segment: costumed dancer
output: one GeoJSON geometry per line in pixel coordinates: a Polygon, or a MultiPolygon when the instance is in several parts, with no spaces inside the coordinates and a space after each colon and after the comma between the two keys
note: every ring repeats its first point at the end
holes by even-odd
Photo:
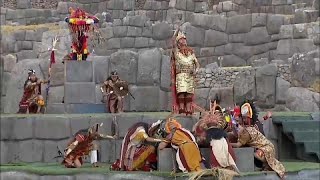
{"type": "MultiPolygon", "coordinates": [[[[200,150],[197,143],[195,138],[191,132],[189,130],[182,128],[181,124],[176,120],[172,118],[168,118],[168,119],[165,125],[166,131],[168,135],[166,139],[169,142],[164,142],[160,143],[158,149],[161,150],[165,148],[171,143],[172,149],[173,147],[176,151],[176,161],[180,170],[183,172],[191,172],[200,171],[204,168],[202,154],[201,156],[200,150]]],[[[176,171],[176,169],[173,170],[176,171]]]]}
{"type": "Polygon", "coordinates": [[[153,138],[159,129],[161,125],[162,121],[158,119],[158,121],[150,125],[146,123],[142,122],[137,123],[130,127],[122,142],[120,157],[120,161],[119,158],[111,167],[112,170],[116,170],[133,171],[140,170],[145,171],[156,170],[157,166],[157,158],[155,145],[150,143],[158,143],[166,141],[163,139],[153,138]]]}
{"type": "Polygon", "coordinates": [[[62,163],[63,164],[68,168],[78,168],[82,166],[84,157],[89,155],[90,153],[90,160],[93,167],[98,167],[97,163],[98,161],[98,156],[97,145],[93,143],[94,140],[105,139],[114,139],[114,137],[112,136],[102,134],[98,133],[98,128],[103,125],[101,124],[96,124],[91,127],[87,129],[83,129],[78,131],[71,140],[68,144],[68,146],[64,151],[64,159],[62,163]]]}
{"type": "Polygon", "coordinates": [[[275,149],[273,144],[258,130],[254,127],[245,126],[239,125],[237,125],[238,131],[238,142],[236,143],[231,143],[232,146],[237,148],[246,145],[254,148],[255,149],[254,156],[255,160],[255,164],[256,166],[261,168],[262,166],[262,170],[272,170],[276,172],[280,177],[282,179],[284,178],[285,174],[285,168],[281,162],[276,159],[275,154],[275,149]]]}
{"type": "Polygon", "coordinates": [[[171,58],[171,77],[172,85],[173,107],[173,112],[181,114],[192,115],[194,111],[193,108],[194,95],[195,83],[195,77],[200,67],[200,65],[196,57],[193,49],[187,45],[186,36],[179,30],[179,26],[173,37],[173,46],[171,58]]]}
{"type": "Polygon", "coordinates": [[[127,82],[120,79],[117,72],[115,71],[113,71],[103,84],[101,88],[101,90],[103,94],[103,102],[107,103],[106,104],[106,109],[108,109],[108,112],[113,113],[118,113],[123,112],[123,103],[124,95],[125,97],[128,93],[128,86],[127,82]]]}
{"type": "Polygon", "coordinates": [[[47,83],[47,81],[41,80],[36,76],[36,74],[35,70],[29,69],[28,73],[28,77],[24,84],[24,92],[21,100],[19,104],[19,109],[17,113],[24,113],[22,114],[29,113],[39,113],[44,111],[45,105],[44,99],[42,95],[41,94],[41,84],[46,83],[47,83]]]}
{"type": "Polygon", "coordinates": [[[207,145],[211,146],[210,161],[209,159],[211,168],[224,168],[236,171],[236,172],[240,173],[235,162],[236,159],[234,151],[227,138],[227,134],[224,129],[228,126],[226,120],[223,115],[219,112],[215,112],[217,107],[213,107],[210,112],[206,113],[203,118],[194,125],[193,129],[196,136],[200,138],[200,143],[202,142],[207,145]]]}
{"type": "Polygon", "coordinates": [[[64,19],[68,23],[70,32],[71,32],[72,38],[72,45],[71,47],[72,51],[70,55],[71,59],[72,60],[76,60],[80,61],[83,60],[85,61],[90,53],[89,54],[88,45],[88,33],[90,32],[94,32],[96,27],[93,25],[99,22],[99,20],[97,17],[90,15],[86,12],[85,11],[78,8],[75,10],[71,7],[69,8],[70,16],[64,19]]]}

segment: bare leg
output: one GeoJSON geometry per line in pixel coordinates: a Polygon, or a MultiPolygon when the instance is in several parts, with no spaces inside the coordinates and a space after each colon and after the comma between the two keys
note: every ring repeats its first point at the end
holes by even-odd
{"type": "Polygon", "coordinates": [[[185,105],[184,98],[185,100],[184,95],[184,93],[179,93],[181,94],[178,94],[179,108],[179,113],[184,113],[185,111],[185,105]]]}
{"type": "Polygon", "coordinates": [[[74,162],[74,167],[79,168],[82,166],[82,165],[79,159],[75,159],[74,162]]]}
{"type": "Polygon", "coordinates": [[[186,101],[185,99],[186,105],[186,109],[189,114],[192,114],[192,94],[187,93],[186,96],[186,101]]]}
{"type": "Polygon", "coordinates": [[[116,106],[116,100],[112,99],[110,100],[109,101],[109,105],[110,113],[116,113],[116,109],[115,104],[116,106]]]}
{"type": "Polygon", "coordinates": [[[123,98],[119,96],[117,98],[118,103],[117,101],[117,108],[119,113],[122,112],[123,112],[123,98]]]}

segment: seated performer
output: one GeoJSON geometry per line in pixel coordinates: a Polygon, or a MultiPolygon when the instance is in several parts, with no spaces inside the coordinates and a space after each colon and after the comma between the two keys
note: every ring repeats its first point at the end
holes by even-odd
{"type": "Polygon", "coordinates": [[[186,36],[178,29],[175,34],[174,38],[175,38],[173,45],[174,46],[174,50],[171,61],[172,86],[173,98],[173,106],[175,113],[177,110],[180,114],[185,113],[186,115],[193,114],[193,100],[195,85],[195,77],[200,67],[200,65],[198,61],[192,48],[187,45],[186,36]]]}
{"type": "Polygon", "coordinates": [[[203,118],[194,125],[193,129],[196,136],[200,138],[200,142],[205,144],[210,145],[211,149],[210,158],[210,164],[211,168],[225,168],[236,171],[236,172],[240,173],[235,162],[235,154],[227,138],[227,134],[224,129],[228,126],[227,122],[221,111],[219,111],[220,107],[214,103],[214,106],[212,106],[210,111],[207,111],[203,118]]]}
{"type": "Polygon", "coordinates": [[[110,113],[118,113],[123,112],[123,101],[124,97],[123,95],[128,93],[127,83],[119,78],[118,73],[115,71],[114,70],[111,74],[103,84],[101,88],[101,90],[103,94],[103,100],[106,104],[106,108],[108,109],[110,113]],[[123,86],[119,87],[118,88],[118,84],[120,84],[123,86]]]}
{"type": "Polygon", "coordinates": [[[161,126],[162,121],[158,119],[158,121],[150,125],[146,123],[142,122],[136,123],[129,129],[122,142],[122,144],[120,156],[120,160],[117,160],[111,167],[112,170],[116,170],[133,171],[140,170],[145,171],[156,170],[157,164],[157,159],[155,146],[151,144],[146,143],[157,143],[165,141],[161,139],[153,138],[153,137],[161,126]]]}
{"type": "Polygon", "coordinates": [[[238,142],[236,143],[232,143],[230,144],[234,147],[239,147],[247,145],[251,147],[255,148],[254,159],[255,157],[255,165],[259,167],[259,166],[262,167],[262,170],[268,170],[272,169],[273,170],[279,175],[281,179],[283,179],[285,174],[285,168],[282,164],[282,163],[277,160],[275,156],[275,149],[273,144],[260,132],[255,127],[251,127],[247,126],[237,125],[238,127],[238,142]]]}
{"type": "Polygon", "coordinates": [[[112,136],[102,134],[98,133],[99,124],[95,124],[95,125],[87,129],[84,129],[80,130],[75,134],[73,139],[68,143],[68,147],[65,150],[64,159],[62,163],[63,164],[68,168],[78,168],[82,166],[84,157],[89,155],[90,153],[91,159],[91,163],[94,167],[98,167],[97,164],[97,145],[93,143],[94,140],[103,139],[114,139],[114,137],[112,136]]]}
{"type": "Polygon", "coordinates": [[[47,81],[40,80],[36,75],[34,70],[30,69],[28,73],[28,79],[25,81],[24,86],[24,92],[21,100],[19,104],[19,108],[18,113],[39,113],[42,111],[44,111],[45,105],[43,96],[41,94],[41,84],[43,83],[47,83],[47,81]]]}
{"type": "Polygon", "coordinates": [[[202,163],[203,159],[197,144],[195,138],[189,130],[184,129],[178,121],[172,118],[169,118],[166,123],[165,127],[168,134],[167,138],[166,138],[168,142],[164,142],[160,143],[158,149],[161,150],[167,147],[167,146],[170,142],[173,149],[177,150],[176,155],[176,160],[178,164],[179,169],[183,172],[189,172],[200,171],[204,168],[202,163]]]}

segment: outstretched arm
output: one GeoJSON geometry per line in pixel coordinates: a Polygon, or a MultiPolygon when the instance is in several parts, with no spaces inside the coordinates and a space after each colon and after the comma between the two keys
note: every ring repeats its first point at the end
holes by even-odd
{"type": "Polygon", "coordinates": [[[102,134],[97,134],[97,139],[115,139],[115,136],[113,136],[102,134]]]}
{"type": "Polygon", "coordinates": [[[238,148],[242,146],[243,145],[239,142],[235,143],[230,143],[232,147],[238,148]]]}

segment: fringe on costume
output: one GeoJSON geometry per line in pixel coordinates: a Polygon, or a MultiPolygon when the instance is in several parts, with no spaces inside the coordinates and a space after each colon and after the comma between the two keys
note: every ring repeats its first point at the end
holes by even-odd
{"type": "Polygon", "coordinates": [[[239,176],[240,174],[234,171],[228,169],[214,168],[212,169],[207,169],[191,173],[189,173],[189,179],[187,180],[198,180],[202,177],[204,176],[205,177],[211,176],[216,177],[217,180],[232,180],[234,176],[239,176]]]}

